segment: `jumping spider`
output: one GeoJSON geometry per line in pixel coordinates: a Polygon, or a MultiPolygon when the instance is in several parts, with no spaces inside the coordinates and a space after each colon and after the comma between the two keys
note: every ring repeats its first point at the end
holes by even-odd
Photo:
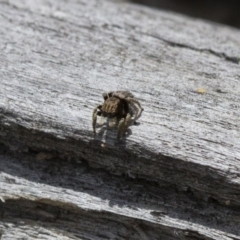
{"type": "Polygon", "coordinates": [[[125,133],[131,122],[132,112],[130,108],[134,108],[135,116],[133,120],[134,122],[140,117],[143,110],[144,110],[141,106],[138,100],[128,91],[116,91],[114,92],[103,93],[104,103],[101,105],[99,105],[94,109],[92,119],[93,132],[96,133],[96,128],[97,116],[100,116],[110,118],[117,118],[118,122],[118,126],[117,137],[118,139],[122,137],[125,133]],[[136,103],[138,107],[135,105],[136,103]]]}

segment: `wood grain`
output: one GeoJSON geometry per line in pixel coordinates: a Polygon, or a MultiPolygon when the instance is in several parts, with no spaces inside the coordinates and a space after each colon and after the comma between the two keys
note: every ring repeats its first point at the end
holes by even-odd
{"type": "Polygon", "coordinates": [[[239,239],[239,211],[217,204],[213,201],[205,202],[194,197],[192,193],[178,192],[172,187],[160,187],[144,181],[135,182],[119,177],[113,176],[106,172],[95,170],[83,163],[68,162],[58,158],[37,160],[37,153],[20,153],[18,149],[15,153],[0,155],[0,169],[5,169],[0,175],[1,191],[0,214],[0,229],[3,233],[4,239],[10,239],[11,234],[16,234],[20,237],[33,236],[45,239],[57,239],[64,235],[68,239],[148,239],[194,239],[194,235],[200,239],[239,239]]]}
{"type": "MultiPolygon", "coordinates": [[[[184,197],[190,195],[204,204],[208,203],[228,209],[240,207],[240,130],[240,107],[239,102],[240,82],[240,31],[219,25],[126,3],[115,3],[110,1],[84,0],[78,1],[74,0],[64,1],[44,0],[32,1],[22,0],[17,2],[0,0],[0,85],[0,141],[11,150],[27,149],[26,156],[31,153],[38,154],[38,160],[49,154],[58,161],[62,159],[82,162],[98,173],[106,172],[117,176],[112,190],[117,192],[118,181],[130,177],[127,181],[140,181],[160,189],[166,187],[168,193],[174,190],[176,198],[180,192],[184,197]],[[129,90],[136,96],[144,107],[142,117],[138,120],[139,124],[130,126],[129,134],[121,141],[116,140],[116,129],[98,125],[96,137],[92,132],[91,114],[95,106],[103,102],[101,94],[113,90],[129,90]]],[[[140,230],[146,228],[147,236],[152,232],[158,236],[166,236],[174,229],[182,234],[168,235],[169,239],[186,239],[183,231],[196,232],[191,237],[203,239],[239,239],[238,217],[230,227],[223,223],[220,228],[210,226],[206,231],[205,224],[214,220],[205,219],[203,224],[188,220],[181,221],[179,215],[171,218],[168,213],[164,222],[155,219],[148,210],[144,215],[126,207],[117,208],[111,207],[98,196],[95,203],[91,203],[96,190],[89,195],[78,189],[73,193],[63,193],[59,187],[53,187],[51,183],[39,185],[39,191],[32,178],[23,184],[15,175],[17,170],[10,175],[24,188],[15,187],[12,181],[9,186],[4,179],[7,169],[4,163],[1,167],[1,180],[0,195],[6,202],[11,212],[13,200],[24,199],[18,206],[35,202],[46,204],[42,208],[46,210],[48,204],[59,207],[58,202],[73,206],[78,212],[90,211],[97,212],[98,206],[109,216],[124,216],[120,224],[126,223],[128,218],[139,221],[140,230]],[[191,230],[188,221],[194,226],[191,230]],[[163,232],[154,229],[160,227],[163,232]],[[89,203],[84,205],[85,200],[89,203]]],[[[130,230],[134,232],[132,238],[126,235],[121,238],[140,239],[134,222],[130,230]]],[[[151,210],[150,198],[146,197],[146,202],[151,210]]],[[[116,238],[108,235],[108,239],[122,239],[116,234],[116,238]]],[[[82,234],[80,239],[92,239],[82,234]]],[[[21,161],[14,163],[21,169],[21,161]]],[[[86,217],[92,222],[93,214],[86,217]]],[[[183,204],[183,209],[187,209],[187,204],[183,204]]]]}

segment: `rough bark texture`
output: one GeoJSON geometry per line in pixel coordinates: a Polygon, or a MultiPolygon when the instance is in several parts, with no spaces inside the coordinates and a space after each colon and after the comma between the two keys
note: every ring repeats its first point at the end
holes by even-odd
{"type": "Polygon", "coordinates": [[[240,239],[240,143],[240,107],[239,103],[240,81],[240,32],[229,28],[121,2],[86,0],[53,1],[49,0],[27,1],[0,1],[0,77],[1,81],[0,98],[1,157],[0,164],[0,239],[205,239],[240,239]],[[121,140],[116,140],[116,128],[109,128],[106,124],[98,126],[96,137],[92,132],[92,112],[95,106],[103,102],[101,94],[111,90],[129,90],[139,99],[145,109],[137,125],[132,125],[126,137],[121,140]]]}

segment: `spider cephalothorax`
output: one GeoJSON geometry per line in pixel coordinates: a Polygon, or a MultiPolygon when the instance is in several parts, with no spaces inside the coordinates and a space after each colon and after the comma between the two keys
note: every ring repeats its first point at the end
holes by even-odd
{"type": "Polygon", "coordinates": [[[119,121],[118,126],[117,138],[119,138],[124,134],[131,123],[132,111],[130,110],[131,106],[134,110],[135,114],[134,121],[135,121],[140,117],[143,110],[139,102],[130,92],[126,91],[117,91],[115,92],[103,93],[104,103],[101,105],[99,105],[94,109],[93,114],[92,125],[93,123],[93,130],[95,134],[96,132],[96,126],[97,116],[99,116],[111,118],[115,118],[119,121]],[[138,107],[135,105],[137,103],[138,107]]]}

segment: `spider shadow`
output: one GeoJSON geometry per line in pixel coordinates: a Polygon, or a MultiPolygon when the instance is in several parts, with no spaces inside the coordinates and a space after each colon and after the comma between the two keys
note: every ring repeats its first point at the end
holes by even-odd
{"type": "MultiPolygon", "coordinates": [[[[131,129],[128,128],[124,135],[119,139],[117,137],[117,123],[116,126],[112,127],[109,126],[108,122],[102,125],[98,124],[96,129],[99,129],[95,135],[94,137],[96,141],[97,140],[100,141],[108,145],[109,146],[118,146],[122,148],[125,148],[126,146],[126,141],[129,136],[133,134],[131,129]]],[[[131,124],[130,127],[133,125],[135,125],[136,124],[131,124]]]]}

